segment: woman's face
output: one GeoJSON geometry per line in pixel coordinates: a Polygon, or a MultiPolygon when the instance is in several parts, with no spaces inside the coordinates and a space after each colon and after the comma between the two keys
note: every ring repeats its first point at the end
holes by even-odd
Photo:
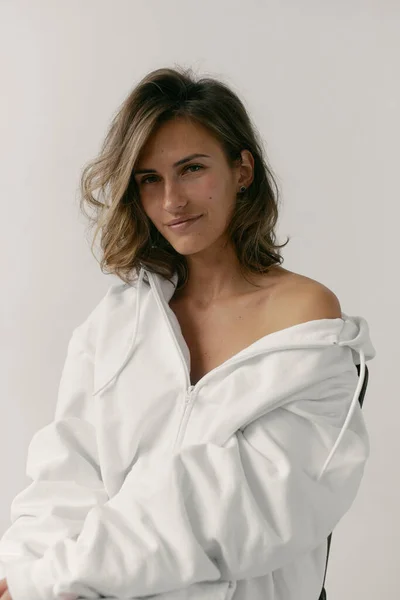
{"type": "MultiPolygon", "coordinates": [[[[253,167],[252,156],[248,151],[241,152],[245,159],[245,164],[234,169],[229,168],[222,150],[217,140],[202,126],[183,119],[178,119],[162,124],[148,141],[135,166],[134,173],[144,211],[164,238],[180,253],[185,255],[199,252],[224,239],[224,235],[236,201],[236,195],[246,176],[253,167]],[[180,229],[175,229],[167,224],[173,219],[201,215],[199,219],[180,229]],[[174,164],[195,154],[206,155],[193,157],[181,164],[174,164]]],[[[247,179],[244,184],[249,185],[247,179]]]]}

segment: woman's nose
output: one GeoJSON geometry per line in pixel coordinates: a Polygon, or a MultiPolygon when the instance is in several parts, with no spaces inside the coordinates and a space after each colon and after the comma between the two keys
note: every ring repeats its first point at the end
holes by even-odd
{"type": "Polygon", "coordinates": [[[188,202],[180,195],[179,185],[176,182],[172,181],[166,181],[165,184],[163,194],[163,207],[170,210],[183,206],[188,202]]]}

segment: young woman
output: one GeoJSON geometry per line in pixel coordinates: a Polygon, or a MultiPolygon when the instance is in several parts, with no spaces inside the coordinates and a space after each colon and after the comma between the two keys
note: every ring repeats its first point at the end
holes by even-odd
{"type": "Polygon", "coordinates": [[[196,79],[189,70],[162,68],[147,75],[126,98],[113,120],[99,156],[84,169],[82,177],[82,208],[95,208],[90,218],[101,236],[101,267],[120,278],[72,333],[60,384],[54,420],[35,434],[29,448],[27,471],[33,482],[13,500],[12,523],[0,541],[3,598],[38,600],[86,597],[158,597],[163,600],[318,600],[323,585],[328,536],[356,498],[369,452],[369,441],[358,400],[368,361],[376,355],[365,318],[343,313],[337,296],[322,283],[283,268],[274,230],[278,216],[278,189],[267,163],[256,131],[239,97],[223,83],[207,77],[196,79]]]}

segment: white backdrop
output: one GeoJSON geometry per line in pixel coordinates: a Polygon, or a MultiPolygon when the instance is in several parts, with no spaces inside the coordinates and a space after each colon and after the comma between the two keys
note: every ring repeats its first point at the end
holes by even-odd
{"type": "Polygon", "coordinates": [[[280,243],[290,234],[293,238],[283,251],[284,267],[321,281],[335,292],[345,313],[365,316],[378,355],[368,365],[371,375],[363,409],[371,438],[371,454],[358,498],[334,532],[326,584],[330,600],[393,598],[398,594],[398,540],[400,536],[399,426],[400,418],[398,371],[400,367],[398,298],[399,294],[399,186],[400,90],[399,79],[400,41],[400,4],[394,0],[285,1],[267,0],[204,0],[200,2],[141,0],[0,0],[0,39],[1,81],[0,110],[2,259],[0,449],[0,536],[9,525],[11,500],[30,481],[25,474],[27,448],[33,433],[51,420],[69,336],[117,278],[102,274],[89,246],[78,204],[78,180],[83,164],[96,154],[115,109],[134,85],[149,71],[162,66],[190,66],[198,73],[222,78],[242,97],[264,139],[267,155],[281,187],[283,204],[278,231],[280,243]]]}

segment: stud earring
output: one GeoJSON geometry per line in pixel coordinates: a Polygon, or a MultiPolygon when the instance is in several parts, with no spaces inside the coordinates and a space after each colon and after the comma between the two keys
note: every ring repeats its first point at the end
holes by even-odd
{"type": "Polygon", "coordinates": [[[246,188],[243,184],[240,188],[240,192],[243,193],[246,189],[246,188]]]}

